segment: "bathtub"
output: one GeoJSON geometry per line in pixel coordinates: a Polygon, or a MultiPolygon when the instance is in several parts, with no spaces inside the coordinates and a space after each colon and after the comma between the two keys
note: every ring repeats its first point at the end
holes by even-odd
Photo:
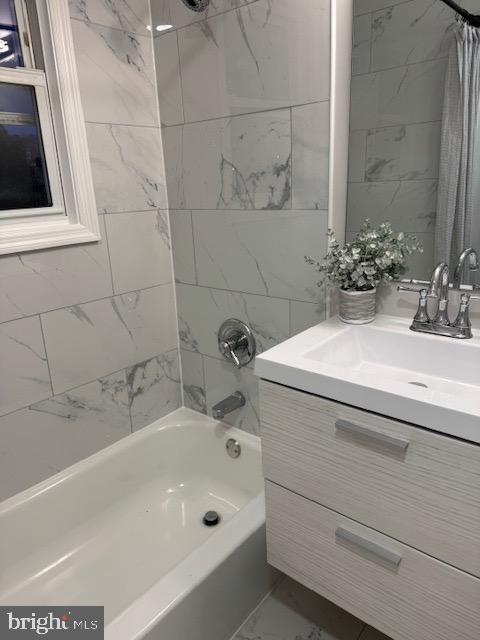
{"type": "Polygon", "coordinates": [[[266,563],[264,499],[259,438],[186,409],[179,409],[168,416],[0,504],[0,605],[103,605],[105,609],[105,640],[111,640],[227,640],[272,587],[275,575],[266,563]],[[236,438],[241,446],[241,455],[234,460],[226,453],[226,440],[236,438]],[[220,513],[220,523],[210,528],[202,524],[203,515],[208,509],[220,513]]]}

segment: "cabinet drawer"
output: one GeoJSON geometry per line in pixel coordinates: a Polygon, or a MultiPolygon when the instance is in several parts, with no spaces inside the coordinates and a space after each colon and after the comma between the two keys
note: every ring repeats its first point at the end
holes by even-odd
{"type": "Polygon", "coordinates": [[[267,530],[267,548],[268,562],[300,582],[396,640],[478,640],[480,625],[480,580],[370,529],[268,481],[266,485],[267,530]]]}
{"type": "Polygon", "coordinates": [[[480,576],[480,447],[305,393],[263,381],[261,385],[261,428],[264,476],[285,487],[474,575],[480,576]]]}

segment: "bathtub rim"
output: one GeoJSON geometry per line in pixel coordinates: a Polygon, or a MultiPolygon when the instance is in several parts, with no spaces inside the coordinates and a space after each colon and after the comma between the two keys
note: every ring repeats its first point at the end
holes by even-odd
{"type": "Polygon", "coordinates": [[[150,424],[123,437],[106,447],[75,463],[39,482],[11,496],[0,502],[0,518],[17,509],[44,493],[66,482],[71,478],[85,472],[131,447],[135,443],[146,439],[153,433],[169,427],[177,426],[181,427],[184,422],[190,423],[194,422],[199,423],[218,429],[223,429],[226,434],[231,434],[244,442],[248,442],[250,446],[260,452],[260,438],[252,434],[185,407],[181,407],[156,420],[150,424]]]}

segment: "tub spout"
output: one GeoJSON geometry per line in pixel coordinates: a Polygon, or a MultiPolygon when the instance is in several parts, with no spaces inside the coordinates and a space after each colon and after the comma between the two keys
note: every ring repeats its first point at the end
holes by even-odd
{"type": "Polygon", "coordinates": [[[237,391],[232,394],[223,400],[212,407],[212,414],[213,418],[219,420],[223,419],[226,415],[239,408],[245,405],[246,401],[244,395],[239,391],[237,391]]]}

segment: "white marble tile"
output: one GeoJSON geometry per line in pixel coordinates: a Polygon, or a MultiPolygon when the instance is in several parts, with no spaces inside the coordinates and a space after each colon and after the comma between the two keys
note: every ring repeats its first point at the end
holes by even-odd
{"type": "Polygon", "coordinates": [[[176,286],[181,348],[220,358],[217,341],[218,330],[223,321],[229,318],[237,318],[247,323],[251,328],[255,336],[259,353],[285,340],[289,335],[289,302],[286,300],[220,290],[181,284],[176,286]]]}
{"type": "Polygon", "coordinates": [[[118,212],[148,210],[152,208],[167,209],[167,201],[160,130],[158,128],[95,124],[89,123],[87,127],[87,132],[94,185],[97,202],[97,209],[101,212],[118,212]]]}
{"type": "Polygon", "coordinates": [[[187,8],[181,0],[152,0],[152,26],[170,24],[176,29],[183,27],[190,24],[239,7],[252,0],[211,0],[206,10],[202,12],[195,12],[187,8]]]}
{"type": "Polygon", "coordinates": [[[72,17],[77,19],[123,30],[146,35],[148,33],[147,26],[150,25],[150,5],[149,0],[69,0],[70,9],[70,13],[72,17]]]}
{"type": "Polygon", "coordinates": [[[440,60],[424,62],[406,67],[401,67],[352,77],[351,101],[354,107],[351,111],[350,129],[367,129],[384,126],[435,121],[441,119],[443,104],[443,96],[446,60],[440,60]]]}
{"type": "Polygon", "coordinates": [[[327,214],[323,211],[242,212],[192,211],[198,284],[230,290],[305,301],[314,301],[318,296],[316,272],[305,262],[304,255],[324,255],[326,251],[327,214]]]}
{"type": "MultiPolygon", "coordinates": [[[[294,301],[290,301],[290,332],[291,336],[295,335],[311,327],[316,325],[325,320],[326,316],[326,309],[325,302],[322,298],[322,301],[318,303],[310,303],[294,301]]],[[[325,291],[320,294],[324,299],[325,295],[325,291]]]]}
{"type": "Polygon", "coordinates": [[[137,430],[160,418],[181,406],[181,389],[178,350],[177,349],[134,365],[126,370],[128,392],[133,430],[137,430]]]}
{"type": "Polygon", "coordinates": [[[363,182],[365,178],[366,146],[367,131],[358,130],[356,131],[351,131],[349,137],[349,157],[348,178],[349,182],[363,182]]]}
{"type": "Polygon", "coordinates": [[[317,209],[326,210],[328,206],[329,166],[329,132],[330,102],[323,102],[292,108],[292,208],[301,209],[317,209]]]}
{"type": "Polygon", "coordinates": [[[172,284],[157,287],[58,310],[43,315],[42,319],[54,391],[58,393],[112,372],[145,360],[154,355],[167,352],[177,347],[172,284]]]}
{"type": "Polygon", "coordinates": [[[176,281],[192,284],[196,283],[195,259],[194,252],[192,220],[191,211],[180,211],[170,210],[170,222],[172,238],[172,243],[174,266],[174,275],[176,281]]]}
{"type": "Polygon", "coordinates": [[[106,216],[106,222],[114,288],[116,294],[167,283],[172,281],[172,274],[170,250],[170,241],[167,211],[148,211],[131,213],[111,214],[106,216]]]}
{"type": "Polygon", "coordinates": [[[2,463],[0,467],[0,501],[46,478],[128,435],[131,430],[125,375],[122,371],[23,409],[0,419],[0,436],[2,444],[2,463]]]}
{"type": "Polygon", "coordinates": [[[177,196],[173,195],[173,208],[202,209],[274,209],[291,208],[291,130],[289,109],[270,112],[235,117],[185,125],[179,141],[181,149],[169,162],[169,184],[183,181],[185,206],[177,206],[177,196]],[[182,173],[172,172],[172,165],[180,169],[182,173]]]}
{"type": "Polygon", "coordinates": [[[154,49],[157,85],[161,124],[167,126],[184,122],[183,113],[182,90],[177,39],[177,32],[168,32],[154,39],[154,49]]]}
{"type": "Polygon", "coordinates": [[[352,61],[352,75],[366,73],[370,72],[371,54],[372,24],[372,17],[369,13],[353,18],[353,38],[352,61]]]}
{"type": "Polygon", "coordinates": [[[184,405],[189,408],[202,413],[206,413],[207,408],[206,401],[205,380],[204,373],[203,357],[201,354],[181,349],[181,360],[184,400],[184,405]]]}
{"type": "Polygon", "coordinates": [[[329,99],[329,36],[330,30],[329,1],[294,0],[260,0],[247,6],[192,25],[178,32],[185,116],[186,122],[325,100],[329,99]]]}
{"type": "Polygon", "coordinates": [[[72,20],[74,42],[83,107],[86,120],[92,122],[127,124],[158,126],[158,117],[151,37],[127,33],[114,28],[103,27],[89,22],[72,20]]]}
{"type": "MultiPolygon", "coordinates": [[[[185,180],[184,153],[184,138],[185,126],[173,126],[162,129],[162,140],[164,152],[166,179],[168,194],[168,201],[170,209],[186,209],[185,180]]],[[[203,188],[206,189],[207,186],[205,181],[203,188]]],[[[185,162],[189,159],[185,157],[185,162]]]]}
{"type": "Polygon", "coordinates": [[[453,40],[453,33],[454,15],[451,9],[442,3],[429,0],[411,0],[372,14],[372,71],[425,61],[447,56],[449,48],[453,40]]]}
{"type": "Polygon", "coordinates": [[[405,2],[405,0],[354,0],[354,15],[360,15],[365,13],[372,12],[388,7],[405,2]]]}
{"type": "Polygon", "coordinates": [[[367,134],[366,181],[395,180],[415,180],[436,179],[438,175],[440,152],[441,122],[435,122],[371,130],[367,134]]]}
{"type": "Polygon", "coordinates": [[[232,640],[357,640],[362,630],[364,623],[325,599],[287,577],[249,618],[232,640]]]}
{"type": "Polygon", "coordinates": [[[402,181],[355,183],[349,185],[347,212],[347,230],[352,231],[358,231],[364,220],[368,218],[376,225],[386,221],[391,222],[395,231],[423,232],[434,232],[435,224],[437,193],[437,182],[433,180],[421,180],[419,181],[402,181]]]}
{"type": "Polygon", "coordinates": [[[246,405],[225,416],[222,421],[251,433],[259,435],[260,431],[259,403],[258,394],[258,380],[250,367],[245,367],[241,369],[237,369],[229,362],[208,357],[204,357],[207,412],[211,416],[213,406],[236,391],[242,392],[246,400],[246,405]]]}
{"type": "MultiPolygon", "coordinates": [[[[44,312],[49,310],[104,297],[112,294],[112,288],[106,241],[98,242],[2,256],[0,260],[0,323],[24,316],[44,312]]],[[[101,238],[105,238],[104,218],[100,215],[101,238]]]]}
{"type": "Polygon", "coordinates": [[[0,351],[1,355],[0,364],[0,416],[48,397],[52,394],[48,365],[42,335],[39,316],[11,321],[0,325],[0,351]]]}

